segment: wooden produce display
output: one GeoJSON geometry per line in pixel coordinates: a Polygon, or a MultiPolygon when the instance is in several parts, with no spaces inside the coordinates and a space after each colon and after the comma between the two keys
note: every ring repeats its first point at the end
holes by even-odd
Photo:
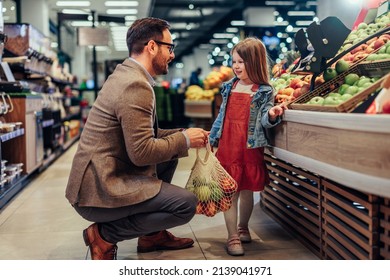
{"type": "Polygon", "coordinates": [[[321,257],[321,207],[320,180],[318,176],[306,170],[290,164],[270,155],[265,154],[265,160],[269,172],[271,183],[265,189],[261,196],[262,200],[262,205],[267,209],[267,213],[280,222],[291,231],[295,231],[299,233],[297,237],[300,241],[308,246],[317,256],[321,257]]]}
{"type": "Polygon", "coordinates": [[[379,248],[380,252],[379,252],[381,260],[382,259],[390,259],[390,198],[383,198],[383,200],[381,204],[379,209],[380,213],[379,228],[379,248]]]}
{"type": "Polygon", "coordinates": [[[373,115],[352,113],[347,114],[293,110],[287,110],[282,124],[270,130],[272,147],[267,150],[266,160],[272,183],[266,187],[261,197],[261,204],[264,210],[320,257],[324,259],[390,259],[390,202],[390,119],[390,115],[381,114],[373,115]]]}

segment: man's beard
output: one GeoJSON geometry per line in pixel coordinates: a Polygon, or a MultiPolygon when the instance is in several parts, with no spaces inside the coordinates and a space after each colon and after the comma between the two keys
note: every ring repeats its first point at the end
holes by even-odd
{"type": "Polygon", "coordinates": [[[158,75],[166,75],[168,72],[167,66],[167,62],[165,61],[164,60],[162,54],[159,52],[157,56],[153,59],[152,64],[153,69],[157,76],[158,75]]]}

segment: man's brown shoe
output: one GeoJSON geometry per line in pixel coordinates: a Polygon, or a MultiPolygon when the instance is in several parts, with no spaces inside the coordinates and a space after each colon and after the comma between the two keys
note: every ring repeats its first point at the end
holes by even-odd
{"type": "Polygon", "coordinates": [[[95,222],[83,231],[83,236],[86,246],[89,246],[91,252],[91,256],[92,260],[112,260],[116,259],[117,248],[116,244],[112,244],[102,239],[98,230],[98,226],[95,222]]]}
{"type": "Polygon", "coordinates": [[[137,251],[141,253],[154,251],[159,250],[175,250],[187,248],[192,246],[194,242],[191,238],[180,238],[176,237],[168,231],[164,230],[156,234],[151,236],[143,236],[139,237],[138,242],[137,251]]]}

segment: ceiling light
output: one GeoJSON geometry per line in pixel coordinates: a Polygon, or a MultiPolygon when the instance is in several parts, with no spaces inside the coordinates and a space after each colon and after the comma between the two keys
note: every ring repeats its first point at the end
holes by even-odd
{"type": "Polygon", "coordinates": [[[232,22],[231,20],[231,25],[234,26],[245,26],[246,22],[242,20],[233,20],[232,22]]]}
{"type": "Polygon", "coordinates": [[[231,33],[238,33],[239,31],[239,29],[234,27],[228,27],[230,28],[226,28],[226,32],[231,33]]]}
{"type": "Polygon", "coordinates": [[[211,39],[209,42],[212,44],[227,44],[229,41],[226,39],[211,39]]]}
{"type": "Polygon", "coordinates": [[[94,24],[90,21],[72,21],[71,24],[73,27],[92,27],[93,25],[94,24]]]}
{"type": "Polygon", "coordinates": [[[137,16],[131,15],[127,15],[129,16],[125,16],[125,20],[128,21],[133,21],[137,19],[137,16]]]}
{"type": "Polygon", "coordinates": [[[315,12],[313,11],[289,11],[286,13],[290,16],[315,16],[315,12]]]}
{"type": "Polygon", "coordinates": [[[89,7],[91,5],[90,1],[57,1],[56,4],[56,6],[60,7],[61,6],[80,7],[89,7]]]}
{"type": "Polygon", "coordinates": [[[225,33],[214,33],[213,36],[216,39],[231,38],[232,38],[236,35],[233,34],[225,33]]]}
{"type": "MultiPolygon", "coordinates": [[[[107,46],[95,46],[95,50],[98,51],[103,51],[107,52],[109,49],[107,46]]],[[[94,48],[92,47],[94,46],[89,46],[90,49],[94,48]]]]}
{"type": "Polygon", "coordinates": [[[306,26],[310,25],[313,21],[306,21],[300,20],[302,21],[296,21],[296,25],[299,26],[306,26]]]}
{"type": "Polygon", "coordinates": [[[90,14],[90,12],[88,11],[83,10],[71,9],[64,9],[63,8],[62,13],[67,14],[90,14]]]}
{"type": "Polygon", "coordinates": [[[135,7],[139,5],[138,1],[107,1],[104,3],[106,7],[107,6],[111,7],[118,6],[125,7],[123,6],[131,7],[135,7]]]}
{"type": "Polygon", "coordinates": [[[276,26],[286,26],[290,23],[287,21],[280,21],[282,22],[278,21],[275,21],[274,24],[276,26]]]}
{"type": "Polygon", "coordinates": [[[138,10],[136,9],[107,9],[106,12],[108,14],[137,14],[138,12],[138,10]]]}
{"type": "Polygon", "coordinates": [[[265,5],[270,6],[286,6],[295,5],[295,2],[293,1],[265,1],[265,5]]]}
{"type": "Polygon", "coordinates": [[[169,12],[169,16],[172,17],[178,17],[182,18],[187,17],[200,17],[201,15],[201,14],[200,10],[189,10],[175,9],[171,9],[169,12]]]}

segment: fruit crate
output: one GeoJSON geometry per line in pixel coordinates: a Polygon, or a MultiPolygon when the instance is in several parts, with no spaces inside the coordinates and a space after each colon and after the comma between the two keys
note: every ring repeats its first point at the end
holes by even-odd
{"type": "MultiPolygon", "coordinates": [[[[344,83],[344,79],[348,74],[355,73],[361,76],[364,75],[372,77],[378,76],[375,73],[370,71],[366,66],[362,66],[359,64],[352,67],[348,70],[342,73],[333,79],[328,81],[312,91],[311,91],[295,100],[293,103],[289,104],[289,108],[297,110],[317,111],[328,112],[349,112],[353,110],[358,104],[365,100],[373,93],[380,88],[381,84],[383,80],[383,77],[364,90],[356,94],[351,98],[340,104],[333,106],[329,105],[325,105],[305,104],[306,103],[315,96],[326,97],[332,92],[336,90],[344,83]]],[[[370,63],[370,68],[375,69],[375,65],[380,65],[374,61],[370,63]]],[[[390,69],[390,62],[389,67],[390,69]]]]}
{"type": "Polygon", "coordinates": [[[388,198],[384,198],[380,206],[380,215],[379,228],[380,236],[379,238],[380,242],[380,259],[390,260],[390,199],[388,198]]]}
{"type": "Polygon", "coordinates": [[[319,257],[321,256],[321,209],[320,180],[318,176],[305,170],[278,159],[266,153],[265,158],[270,177],[270,184],[266,186],[261,195],[261,205],[266,212],[276,220],[319,257]]]}
{"type": "Polygon", "coordinates": [[[382,76],[384,76],[390,72],[390,59],[385,59],[387,60],[367,61],[362,62],[359,64],[360,72],[361,74],[367,76],[371,75],[384,77],[382,76]]]}
{"type": "Polygon", "coordinates": [[[379,218],[379,197],[374,195],[361,192],[343,186],[327,179],[321,179],[322,191],[322,206],[323,232],[322,237],[323,259],[378,259],[379,255],[379,218]]]}

